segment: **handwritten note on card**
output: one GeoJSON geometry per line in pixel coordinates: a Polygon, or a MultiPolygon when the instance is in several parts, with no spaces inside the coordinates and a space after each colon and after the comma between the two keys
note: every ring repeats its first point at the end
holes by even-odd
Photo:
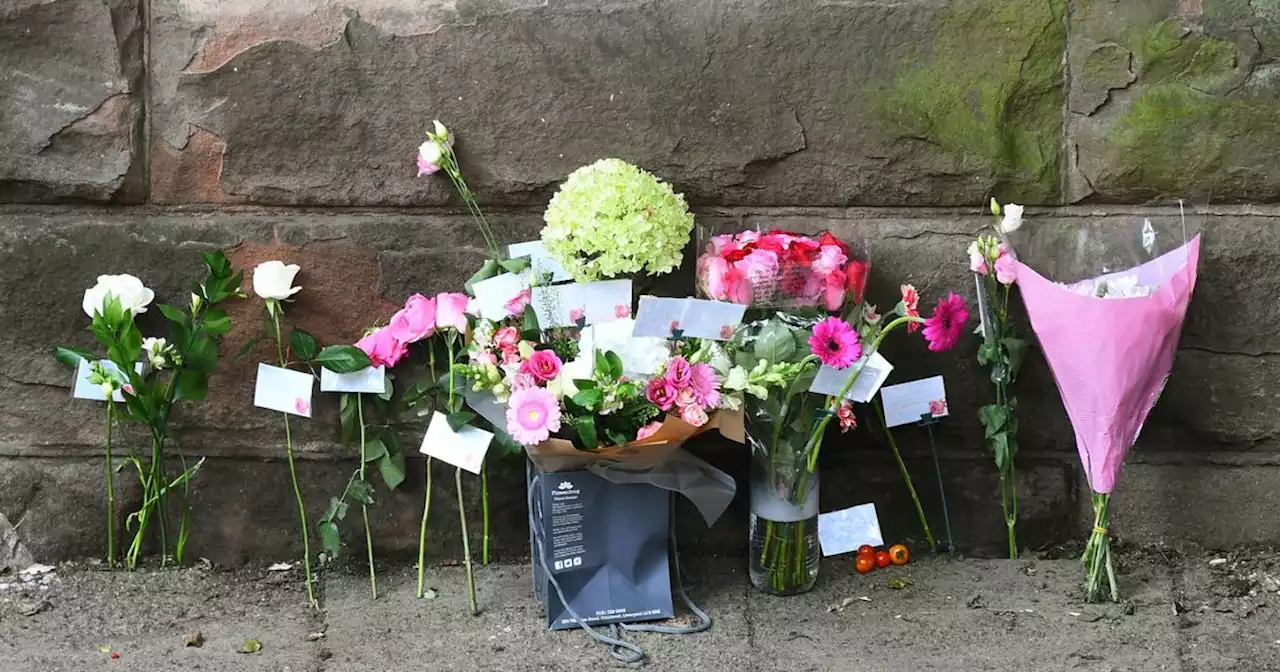
{"type": "Polygon", "coordinates": [[[444,414],[435,411],[420,448],[421,453],[446,462],[475,474],[479,474],[484,457],[494,435],[491,433],[469,425],[456,432],[449,426],[447,418],[444,414]]]}
{"type": "Polygon", "coordinates": [[[741,323],[746,309],[745,305],[725,302],[697,299],[642,296],[637,313],[635,336],[670,338],[677,332],[684,337],[718,340],[728,340],[732,338],[736,327],[741,323]]]}
{"type": "Polygon", "coordinates": [[[886,422],[889,427],[921,422],[922,416],[937,418],[949,415],[943,378],[941,375],[929,378],[885,387],[881,392],[886,422]]]}
{"type": "Polygon", "coordinates": [[[589,283],[575,283],[534,287],[532,291],[531,302],[542,328],[547,328],[575,326],[581,318],[587,324],[593,324],[631,317],[631,298],[632,288],[630,279],[589,283]]]}
{"type": "Polygon", "coordinates": [[[823,556],[827,557],[855,551],[864,544],[876,547],[882,546],[884,542],[874,502],[837,511],[820,514],[818,518],[819,539],[823,556]]]}
{"type": "Polygon", "coordinates": [[[311,406],[314,377],[310,374],[259,363],[254,396],[254,405],[258,407],[310,418],[312,410],[311,406]]]}
{"type": "Polygon", "coordinates": [[[530,265],[536,277],[540,280],[550,277],[551,282],[561,282],[571,279],[570,275],[546,250],[543,241],[535,240],[510,245],[508,249],[509,257],[516,258],[526,256],[530,257],[530,265]]]}
{"type": "Polygon", "coordinates": [[[871,400],[893,370],[893,365],[877,352],[844,369],[836,369],[825,365],[820,368],[809,390],[816,393],[834,396],[839,394],[855,371],[860,371],[854,385],[846,395],[846,398],[857,403],[865,403],[871,400]]]}

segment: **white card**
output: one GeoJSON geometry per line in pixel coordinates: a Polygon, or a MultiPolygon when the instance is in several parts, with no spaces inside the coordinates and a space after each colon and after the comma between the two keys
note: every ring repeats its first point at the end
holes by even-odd
{"type": "Polygon", "coordinates": [[[454,433],[448,423],[447,416],[435,411],[421,445],[420,452],[466,470],[478,475],[485,455],[494,435],[492,433],[469,425],[454,433]]]}
{"type": "Polygon", "coordinates": [[[877,351],[868,357],[864,356],[860,361],[845,369],[836,369],[825,365],[820,368],[808,390],[815,393],[834,396],[839,394],[857,367],[866,368],[858,376],[853,386],[846,395],[847,399],[857,403],[868,403],[880,388],[895,367],[877,351]]]}
{"type": "Polygon", "coordinates": [[[636,321],[635,336],[669,338],[677,328],[683,337],[701,338],[712,340],[731,340],[736,326],[741,323],[746,309],[746,305],[717,301],[687,298],[673,298],[641,296],[636,321]]]}
{"type": "Polygon", "coordinates": [[[944,383],[942,375],[885,387],[881,392],[886,422],[889,427],[921,422],[922,416],[944,417],[949,414],[946,399],[944,383]]]}
{"type": "Polygon", "coordinates": [[[367,368],[351,373],[337,373],[325,368],[321,368],[320,387],[321,391],[328,392],[340,392],[381,394],[385,392],[385,366],[367,368]]]}
{"type": "Polygon", "coordinates": [[[310,418],[312,409],[311,402],[314,378],[310,373],[303,373],[265,364],[259,362],[254,397],[254,406],[310,418]]]}
{"type": "Polygon", "coordinates": [[[508,249],[509,257],[514,258],[526,256],[530,257],[530,264],[539,282],[549,274],[552,282],[561,282],[571,279],[571,275],[546,251],[543,241],[537,240],[509,245],[508,249]]]}
{"type": "Polygon", "coordinates": [[[601,323],[632,316],[632,282],[628,279],[589,283],[587,287],[585,314],[587,324],[601,323]]]}
{"type": "Polygon", "coordinates": [[[475,283],[472,288],[481,318],[496,321],[512,316],[505,305],[526,288],[526,280],[519,275],[510,273],[506,273],[475,283]]]}
{"type": "Polygon", "coordinates": [[[631,294],[632,288],[630,279],[589,283],[576,283],[548,286],[534,287],[530,298],[541,327],[545,328],[576,326],[578,318],[584,318],[586,324],[606,322],[631,316],[631,294]]]}
{"type": "MultiPolygon", "coordinates": [[[[77,368],[72,390],[73,398],[105,402],[106,398],[101,389],[100,385],[89,382],[92,372],[91,363],[87,360],[81,359],[77,368]]],[[[114,372],[118,372],[119,368],[115,363],[109,360],[99,360],[104,369],[114,372]]],[[[113,394],[113,402],[124,402],[122,390],[116,389],[113,394]]],[[[143,363],[135,363],[135,370],[140,376],[144,369],[143,363]]]]}
{"type": "Polygon", "coordinates": [[[819,539],[823,556],[827,557],[855,551],[864,544],[876,547],[882,546],[884,542],[874,503],[869,503],[837,511],[820,514],[818,518],[819,539]]]}

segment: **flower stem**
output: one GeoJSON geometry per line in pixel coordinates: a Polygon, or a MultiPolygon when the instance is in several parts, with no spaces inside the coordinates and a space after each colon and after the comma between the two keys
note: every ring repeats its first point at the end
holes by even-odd
{"type": "Polygon", "coordinates": [[[490,527],[489,493],[488,486],[487,463],[482,463],[481,468],[482,510],[483,522],[482,565],[489,565],[490,527]]]}
{"type": "MultiPolygon", "coordinates": [[[[374,559],[374,552],[372,544],[367,504],[362,501],[361,506],[364,525],[372,599],[377,600],[377,590],[376,573],[374,559]]],[[[357,393],[356,397],[358,422],[360,426],[360,478],[363,483],[366,478],[366,429],[363,417],[363,394],[357,393]]]]}
{"type": "Polygon", "coordinates": [[[911,497],[928,544],[933,551],[937,551],[937,544],[932,534],[911,477],[887,422],[880,399],[876,396],[874,403],[877,416],[884,430],[893,455],[902,475],[905,484],[911,497]]]}
{"type": "MultiPolygon", "coordinates": [[[[291,480],[299,512],[301,532],[304,549],[304,559],[305,582],[308,604],[313,608],[319,608],[314,593],[311,564],[309,533],[304,501],[300,488],[297,475],[289,414],[282,413],[286,438],[286,451],[291,480]]],[[[280,320],[281,309],[278,304],[268,301],[268,311],[272,318],[276,339],[277,352],[279,364],[283,369],[287,364],[282,343],[282,332],[280,320]]]]}
{"type": "Polygon", "coordinates": [[[455,468],[455,484],[457,495],[464,555],[464,561],[467,577],[469,606],[472,615],[478,615],[475,580],[469,544],[466,513],[462,487],[462,468],[455,468]]]}
{"type": "MultiPolygon", "coordinates": [[[[431,500],[432,486],[432,458],[428,455],[425,461],[425,478],[424,509],[420,529],[418,561],[418,573],[417,598],[423,598],[425,594],[424,578],[425,572],[425,546],[431,500]]],[[[436,381],[435,356],[435,349],[432,343],[428,342],[429,368],[432,381],[436,381]]]]}
{"type": "Polygon", "coordinates": [[[116,513],[114,491],[114,480],[112,446],[112,428],[114,420],[114,401],[109,396],[106,401],[107,405],[105,443],[106,456],[105,467],[107,503],[107,565],[110,569],[115,566],[116,553],[115,548],[116,513]]]}

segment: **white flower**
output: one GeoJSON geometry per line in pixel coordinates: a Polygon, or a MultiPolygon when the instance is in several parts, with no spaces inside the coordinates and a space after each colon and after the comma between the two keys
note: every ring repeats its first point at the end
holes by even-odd
{"type": "Polygon", "coordinates": [[[443,151],[438,143],[433,140],[427,140],[420,145],[419,150],[419,164],[429,164],[437,167],[441,164],[441,160],[443,156],[443,151]]]}
{"type": "Polygon", "coordinates": [[[148,359],[152,367],[157,370],[164,369],[172,363],[176,363],[171,348],[165,338],[158,338],[148,337],[143,339],[142,348],[148,359]]]}
{"type": "Polygon", "coordinates": [[[114,296],[120,301],[122,308],[134,315],[145,313],[155,294],[136,277],[128,274],[120,275],[104,275],[98,276],[96,285],[85,291],[82,306],[86,314],[92,318],[96,313],[100,314],[105,312],[106,299],[108,295],[114,296]]]}
{"type": "Polygon", "coordinates": [[[433,120],[433,124],[435,136],[441,140],[448,142],[450,137],[447,127],[438,120],[433,120]]]}
{"type": "Polygon", "coordinates": [[[1022,223],[1023,206],[1015,204],[1007,204],[1004,208],[1004,215],[1000,227],[1002,232],[1006,234],[1011,233],[1019,229],[1022,223]]]}
{"type": "Polygon", "coordinates": [[[301,290],[301,287],[291,287],[295,277],[301,268],[295,264],[285,265],[282,261],[272,260],[258,265],[254,270],[252,279],[254,291],[262,298],[268,300],[284,300],[301,290]]]}
{"type": "Polygon", "coordinates": [[[591,326],[591,335],[586,341],[594,352],[612,351],[618,354],[623,363],[625,372],[632,376],[651,377],[671,356],[665,339],[653,337],[632,337],[635,321],[629,317],[609,321],[591,326]]]}
{"type": "Polygon", "coordinates": [[[578,391],[572,380],[577,379],[588,380],[592,378],[593,362],[589,356],[582,356],[562,366],[559,375],[547,384],[546,389],[558,398],[575,395],[578,391]]]}

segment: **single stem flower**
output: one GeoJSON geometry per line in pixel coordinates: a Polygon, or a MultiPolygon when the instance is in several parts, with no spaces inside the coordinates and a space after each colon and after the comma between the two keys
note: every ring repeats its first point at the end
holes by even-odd
{"type": "MultiPolygon", "coordinates": [[[[368,513],[368,505],[362,500],[361,505],[366,543],[371,591],[372,599],[377,599],[377,587],[374,557],[368,513]]],[[[363,416],[364,394],[356,393],[357,418],[360,428],[360,458],[361,462],[359,472],[361,481],[366,483],[366,428],[363,416]]]]}
{"type": "Polygon", "coordinates": [[[829,317],[816,324],[808,341],[812,351],[824,365],[839,369],[847,368],[862,358],[862,348],[856,332],[848,323],[837,317],[829,317]]]}
{"type": "Polygon", "coordinates": [[[965,322],[969,319],[969,314],[962,297],[951,291],[946,298],[940,299],[932,316],[925,322],[924,335],[929,344],[929,349],[934,352],[943,352],[954,347],[962,334],[965,322]]]}

